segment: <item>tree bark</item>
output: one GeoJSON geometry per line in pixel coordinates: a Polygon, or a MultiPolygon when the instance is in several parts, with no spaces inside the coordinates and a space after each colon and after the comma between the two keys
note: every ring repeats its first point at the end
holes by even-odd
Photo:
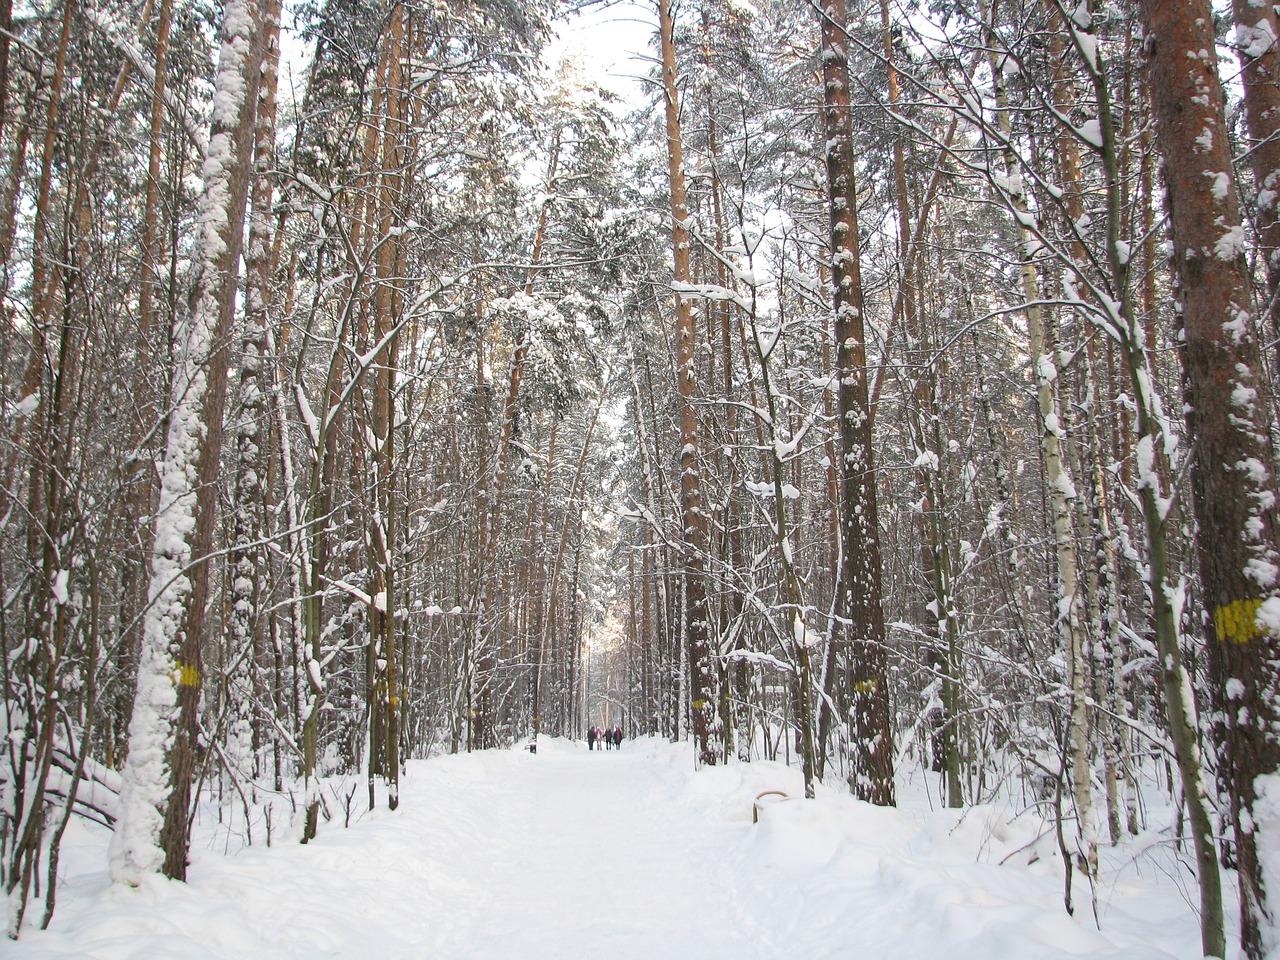
{"type": "Polygon", "coordinates": [[[850,786],[857,797],[879,805],[895,805],[894,748],[890,712],[875,467],[866,350],[850,89],[845,0],[831,0],[820,13],[824,95],[822,118],[825,136],[829,203],[840,450],[841,564],[838,591],[838,631],[844,634],[852,733],[850,786]]]}
{"type": "Polygon", "coordinates": [[[111,843],[112,879],[136,885],[147,874],[160,870],[173,879],[185,879],[191,780],[194,766],[209,569],[205,558],[212,542],[217,472],[220,458],[230,333],[248,187],[253,107],[262,52],[257,7],[248,0],[226,0],[209,151],[204,164],[193,292],[176,352],[169,432],[161,472],[161,491],[151,563],[151,582],[121,801],[121,816],[111,843]]]}
{"type": "MultiPolygon", "coordinates": [[[[226,682],[238,690],[230,707],[238,712],[234,729],[241,742],[235,759],[250,759],[256,740],[248,735],[258,727],[254,704],[260,692],[257,681],[268,616],[260,609],[269,589],[266,579],[266,526],[268,459],[266,444],[271,432],[269,399],[272,365],[268,344],[271,285],[275,270],[272,205],[273,200],[279,37],[280,0],[265,0],[262,13],[264,55],[254,127],[252,196],[246,266],[245,319],[238,388],[240,412],[236,437],[236,501],[233,523],[234,548],[229,559],[233,576],[229,631],[236,646],[232,653],[241,667],[226,682]]],[[[252,761],[244,772],[252,777],[256,772],[252,761]]]]}
{"type": "Polygon", "coordinates": [[[1280,20],[1272,3],[1259,3],[1254,0],[1233,0],[1233,10],[1237,23],[1236,40],[1245,92],[1244,102],[1249,154],[1257,192],[1254,221],[1265,272],[1266,292],[1262,315],[1274,344],[1274,375],[1280,378],[1280,20]]]}
{"type": "Polygon", "coordinates": [[[401,198],[407,152],[405,147],[407,106],[404,88],[408,8],[397,4],[392,13],[388,54],[386,106],[380,158],[381,175],[376,266],[377,284],[374,301],[376,316],[375,336],[381,346],[375,360],[372,435],[376,446],[373,452],[374,498],[369,534],[372,581],[370,592],[375,601],[369,617],[378,710],[371,712],[381,720],[375,734],[381,741],[378,752],[382,759],[382,774],[387,784],[389,809],[396,809],[399,802],[399,716],[400,708],[396,638],[395,481],[395,373],[399,360],[399,327],[403,305],[400,283],[403,238],[392,235],[401,198]]]}
{"type": "Polygon", "coordinates": [[[693,731],[700,763],[715,764],[717,755],[711,736],[717,713],[711,657],[705,578],[705,556],[708,540],[708,527],[702,504],[695,374],[697,334],[694,300],[687,288],[691,278],[689,218],[683,161],[683,149],[671,0],[658,0],[669,178],[672,218],[674,271],[673,284],[677,324],[676,374],[680,404],[680,493],[685,591],[685,643],[690,672],[690,702],[693,731]]]}
{"type": "Polygon", "coordinates": [[[1213,732],[1223,760],[1218,779],[1229,799],[1237,846],[1242,918],[1242,946],[1248,958],[1261,958],[1277,945],[1275,913],[1260,853],[1280,826],[1274,811],[1280,795],[1280,744],[1274,732],[1280,724],[1280,694],[1276,664],[1280,659],[1280,531],[1277,527],[1275,465],[1265,403],[1259,391],[1260,351],[1251,307],[1250,281],[1214,49],[1213,16],[1209,0],[1191,0],[1178,4],[1144,0],[1138,5],[1147,38],[1151,98],[1164,173],[1184,338],[1183,377],[1189,436],[1195,439],[1192,473],[1202,591],[1215,630],[1209,663],[1219,710],[1213,732]]]}
{"type": "MultiPolygon", "coordinates": [[[[1096,876],[1097,857],[1090,770],[1086,647],[1073,524],[1073,507],[1077,494],[1069,464],[1061,449],[1067,433],[1057,389],[1058,370],[1050,344],[1050,314],[1040,306],[1042,293],[1037,265],[1029,252],[1037,241],[1029,225],[1034,222],[1013,145],[1013,132],[1007,95],[1001,78],[996,86],[997,113],[995,135],[1006,179],[999,192],[1017,224],[1017,237],[1033,380],[1035,384],[1041,449],[1054,542],[1057,596],[1055,613],[1060,647],[1067,665],[1071,704],[1066,748],[1070,760],[1072,797],[1078,818],[1079,855],[1090,877],[1096,876]]],[[[998,48],[993,28],[989,28],[988,57],[993,76],[1004,78],[998,60],[998,48]]],[[[989,4],[983,3],[984,18],[990,21],[989,4]]]]}

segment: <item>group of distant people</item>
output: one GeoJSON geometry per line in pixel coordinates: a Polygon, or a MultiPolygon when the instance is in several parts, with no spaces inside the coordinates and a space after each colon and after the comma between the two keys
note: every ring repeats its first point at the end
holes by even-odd
{"type": "Polygon", "coordinates": [[[587,740],[589,750],[594,750],[597,744],[601,744],[600,749],[612,749],[619,748],[622,740],[622,732],[619,726],[611,730],[592,727],[587,730],[587,740]]]}

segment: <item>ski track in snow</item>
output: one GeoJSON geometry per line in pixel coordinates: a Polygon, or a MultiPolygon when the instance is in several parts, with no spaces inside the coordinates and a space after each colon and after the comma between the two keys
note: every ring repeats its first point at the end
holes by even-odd
{"type": "MultiPolygon", "coordinates": [[[[583,744],[544,740],[538,756],[512,749],[410,762],[400,811],[365,813],[346,830],[333,792],[326,797],[337,816],[305,847],[288,839],[226,855],[227,833],[203,821],[187,885],[152,876],[138,889],[108,885],[104,832],[76,824],[67,836],[58,912],[49,932],[26,928],[21,941],[0,946],[0,954],[18,960],[76,957],[98,960],[376,958],[380,960],[812,960],[829,957],[890,960],[1094,957],[1151,960],[1198,957],[1198,928],[1166,864],[1121,864],[1102,892],[1103,931],[1092,925],[1086,888],[1078,885],[1076,918],[1061,909],[1061,868],[1052,863],[1054,841],[1036,838],[1039,827],[991,807],[968,811],[888,810],[857,803],[833,788],[820,791],[819,800],[771,803],[753,827],[751,801],[765,788],[801,794],[800,774],[777,763],[737,764],[693,773],[691,747],[652,740],[626,742],[620,751],[587,751],[583,744]]],[[[363,783],[352,808],[364,810],[363,783]]]]}

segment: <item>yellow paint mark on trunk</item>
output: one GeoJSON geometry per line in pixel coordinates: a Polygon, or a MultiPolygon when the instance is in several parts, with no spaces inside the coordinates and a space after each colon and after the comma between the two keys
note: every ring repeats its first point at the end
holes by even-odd
{"type": "Polygon", "coordinates": [[[1214,610],[1214,623],[1219,642],[1243,644],[1250,642],[1260,636],[1262,632],[1257,621],[1257,615],[1263,601],[1259,599],[1236,600],[1214,610]]]}

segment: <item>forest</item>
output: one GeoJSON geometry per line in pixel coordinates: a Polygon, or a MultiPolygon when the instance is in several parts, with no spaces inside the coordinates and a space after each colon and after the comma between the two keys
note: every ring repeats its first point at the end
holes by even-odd
{"type": "Polygon", "coordinates": [[[550,60],[549,43],[595,0],[0,0],[0,734],[0,863],[11,935],[54,913],[60,840],[74,817],[112,826],[111,877],[185,876],[194,809],[208,803],[258,844],[340,828],[359,805],[398,806],[400,773],[411,758],[581,737],[596,724],[688,742],[700,767],[780,759],[873,805],[891,806],[904,767],[932,771],[940,804],[959,808],[1013,796],[1054,827],[1067,874],[1096,875],[1099,847],[1140,833],[1156,796],[1177,809],[1173,838],[1196,882],[1205,956],[1226,956],[1222,883],[1239,884],[1241,955],[1258,960],[1280,939],[1280,597],[1276,383],[1280,377],[1280,29],[1274,6],[1247,0],[650,0],[635,27],[641,103],[624,103],[579,59],[550,60]]]}

